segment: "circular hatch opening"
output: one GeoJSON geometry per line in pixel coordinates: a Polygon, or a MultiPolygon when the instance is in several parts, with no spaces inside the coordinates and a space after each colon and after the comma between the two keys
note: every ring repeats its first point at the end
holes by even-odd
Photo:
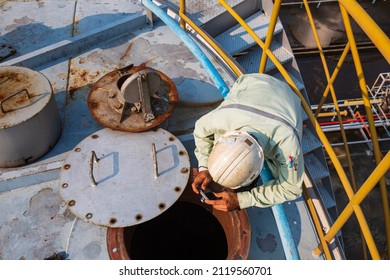
{"type": "Polygon", "coordinates": [[[247,259],[250,247],[251,235],[249,218],[246,210],[224,212],[216,210],[211,206],[202,202],[201,197],[193,192],[191,186],[192,181],[196,174],[192,168],[189,182],[178,200],[170,207],[153,219],[128,227],[108,227],[107,232],[107,246],[110,259],[119,260],[192,260],[247,259]]]}
{"type": "Polygon", "coordinates": [[[124,228],[124,244],[130,259],[139,260],[173,260],[177,259],[186,260],[213,260],[226,259],[228,254],[228,246],[227,239],[222,226],[217,219],[207,210],[191,202],[179,201],[162,214],[155,218],[139,225],[124,228]]]}
{"type": "Polygon", "coordinates": [[[185,191],[180,199],[162,214],[148,221],[133,226],[107,229],[107,246],[110,259],[119,260],[193,260],[244,259],[248,258],[251,236],[249,219],[245,210],[225,212],[215,210],[208,205],[201,202],[199,198],[195,195],[185,191]]]}

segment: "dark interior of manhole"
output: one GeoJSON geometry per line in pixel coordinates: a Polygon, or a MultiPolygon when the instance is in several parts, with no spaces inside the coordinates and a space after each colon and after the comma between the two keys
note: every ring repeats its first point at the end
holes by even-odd
{"type": "Polygon", "coordinates": [[[139,225],[125,228],[124,231],[124,240],[127,252],[130,258],[136,260],[219,260],[226,259],[228,254],[228,248],[226,236],[222,227],[218,220],[208,211],[204,208],[191,202],[178,201],[166,211],[162,214],[153,219],[139,225]]]}

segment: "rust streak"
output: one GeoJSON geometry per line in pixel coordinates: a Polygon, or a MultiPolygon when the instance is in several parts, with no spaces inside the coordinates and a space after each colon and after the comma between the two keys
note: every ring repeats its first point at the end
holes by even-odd
{"type": "Polygon", "coordinates": [[[155,57],[153,58],[152,58],[139,65],[141,67],[146,68],[148,63],[151,62],[157,58],[155,57]]]}
{"type": "Polygon", "coordinates": [[[124,60],[125,57],[128,56],[129,53],[133,45],[133,40],[126,49],[123,55],[121,56],[120,61],[124,60]]]}

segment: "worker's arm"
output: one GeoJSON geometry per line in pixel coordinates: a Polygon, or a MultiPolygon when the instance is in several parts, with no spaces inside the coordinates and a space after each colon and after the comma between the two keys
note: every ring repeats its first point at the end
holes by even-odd
{"type": "Polygon", "coordinates": [[[293,135],[292,135],[279,143],[279,144],[275,149],[275,153],[269,156],[268,164],[272,172],[275,179],[269,181],[258,187],[246,192],[238,193],[237,195],[240,207],[241,208],[246,208],[252,206],[263,207],[267,207],[287,201],[296,199],[302,195],[302,187],[304,167],[303,157],[299,143],[293,135]]]}

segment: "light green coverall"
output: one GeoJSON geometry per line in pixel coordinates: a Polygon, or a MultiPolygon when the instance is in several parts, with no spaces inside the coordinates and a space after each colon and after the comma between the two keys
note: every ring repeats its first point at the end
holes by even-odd
{"type": "Polygon", "coordinates": [[[195,152],[198,161],[199,171],[207,169],[208,163],[208,157],[213,147],[213,142],[227,132],[234,131],[244,131],[254,136],[262,148],[267,162],[274,179],[248,191],[237,193],[240,208],[246,208],[252,206],[267,207],[300,197],[302,193],[302,186],[304,167],[303,156],[301,147],[302,129],[302,110],[300,100],[287,84],[271,76],[264,74],[244,74],[237,79],[227,97],[217,108],[200,118],[195,125],[194,135],[196,147],[195,152]]]}

